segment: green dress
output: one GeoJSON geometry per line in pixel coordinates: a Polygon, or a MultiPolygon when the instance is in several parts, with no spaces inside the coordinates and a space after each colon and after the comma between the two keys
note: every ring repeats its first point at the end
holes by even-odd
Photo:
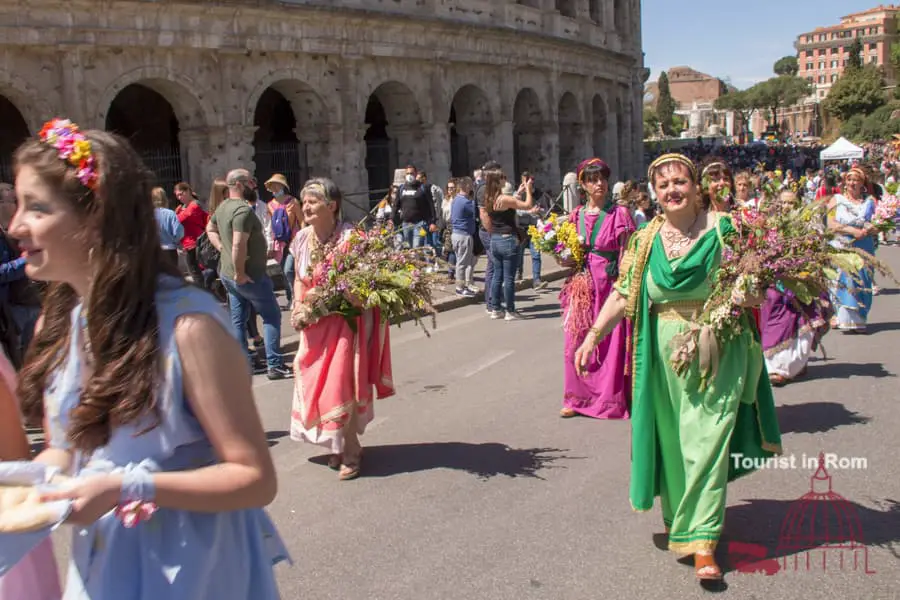
{"type": "Polygon", "coordinates": [[[632,507],[638,511],[651,510],[655,496],[660,496],[664,522],[669,532],[669,549],[684,555],[714,549],[723,530],[727,482],[754,469],[757,463],[740,458],[766,458],[781,452],[779,428],[759,337],[750,314],[744,314],[742,331],[718,348],[718,367],[705,388],[701,386],[697,362],[682,376],[676,375],[670,365],[670,340],[687,329],[692,314],[699,311],[709,294],[720,259],[723,239],[734,233],[729,217],[722,216],[715,227],[704,234],[683,257],[668,260],[659,233],[664,218],[658,217],[646,225],[632,238],[616,288],[628,301],[626,315],[632,324],[631,365],[633,378],[632,457],[630,496],[632,507]]]}

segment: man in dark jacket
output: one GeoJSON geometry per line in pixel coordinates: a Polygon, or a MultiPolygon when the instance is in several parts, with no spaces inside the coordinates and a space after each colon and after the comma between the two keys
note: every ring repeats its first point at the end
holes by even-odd
{"type": "Polygon", "coordinates": [[[405,182],[399,187],[394,200],[393,215],[395,224],[400,224],[400,233],[405,245],[411,248],[419,248],[426,244],[428,232],[436,232],[434,205],[430,185],[423,185],[417,178],[417,168],[409,165],[406,169],[405,182]]]}

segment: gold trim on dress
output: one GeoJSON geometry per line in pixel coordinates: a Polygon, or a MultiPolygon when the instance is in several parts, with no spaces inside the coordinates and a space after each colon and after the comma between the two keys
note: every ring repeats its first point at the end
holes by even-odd
{"type": "Polygon", "coordinates": [[[669,541],[668,547],[670,551],[685,556],[695,554],[699,552],[715,551],[718,544],[718,540],[694,540],[696,541],[682,542],[675,542],[669,541]]]}
{"type": "Polygon", "coordinates": [[[685,300],[654,304],[652,306],[650,311],[661,320],[674,321],[689,321],[694,319],[702,312],[705,302],[701,300],[685,300]]]}

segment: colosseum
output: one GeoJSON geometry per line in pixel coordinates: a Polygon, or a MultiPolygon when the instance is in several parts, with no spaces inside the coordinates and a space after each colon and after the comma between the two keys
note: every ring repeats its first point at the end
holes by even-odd
{"type": "Polygon", "coordinates": [[[431,181],[443,183],[449,176],[470,173],[488,159],[498,160],[508,172],[534,171],[543,187],[559,189],[561,177],[587,155],[607,158],[617,179],[638,175],[643,160],[641,104],[643,81],[639,0],[68,0],[31,0],[0,5],[0,180],[9,180],[12,149],[51,116],[67,116],[83,126],[117,131],[131,139],[165,187],[186,179],[203,195],[213,178],[236,166],[248,166],[260,178],[282,171],[295,187],[310,175],[330,174],[362,210],[389,185],[396,167],[412,164],[428,170],[431,181]]]}

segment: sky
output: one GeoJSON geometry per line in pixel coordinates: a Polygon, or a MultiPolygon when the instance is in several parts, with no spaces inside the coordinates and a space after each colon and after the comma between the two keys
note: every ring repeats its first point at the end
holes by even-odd
{"type": "Polygon", "coordinates": [[[838,24],[842,16],[891,2],[886,0],[690,0],[683,2],[668,0],[642,0],[642,33],[646,67],[651,68],[650,81],[656,81],[662,71],[674,66],[690,66],[696,70],[723,79],[741,90],[773,76],[772,66],[780,57],[797,54],[793,45],[798,35],[818,27],[838,24]]]}

